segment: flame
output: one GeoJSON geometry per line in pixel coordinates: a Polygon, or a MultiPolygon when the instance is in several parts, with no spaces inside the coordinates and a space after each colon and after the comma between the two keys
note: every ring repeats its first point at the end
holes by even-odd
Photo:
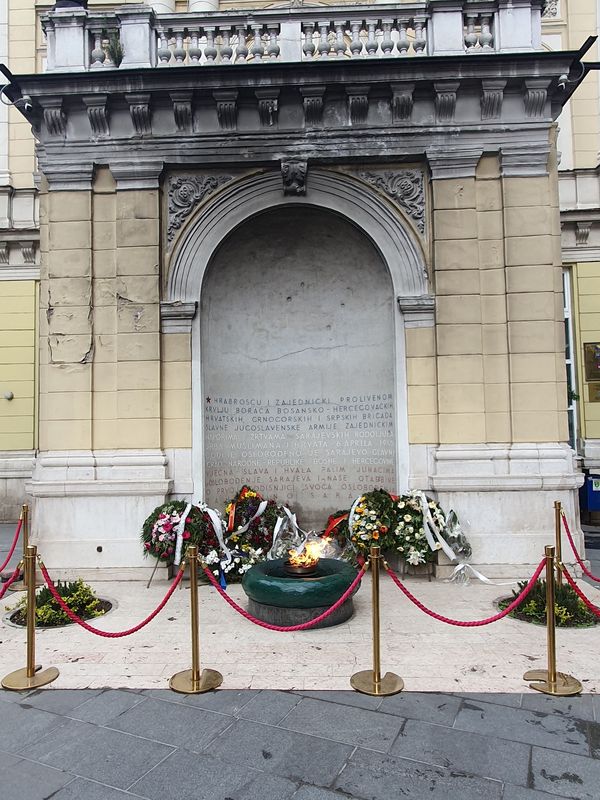
{"type": "Polygon", "coordinates": [[[289,563],[295,566],[302,566],[306,567],[315,565],[318,561],[321,555],[322,543],[315,541],[309,541],[301,552],[295,549],[290,549],[289,554],[289,563]]]}

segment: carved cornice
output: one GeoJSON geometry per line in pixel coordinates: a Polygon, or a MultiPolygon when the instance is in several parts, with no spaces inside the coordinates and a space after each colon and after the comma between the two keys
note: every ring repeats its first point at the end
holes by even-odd
{"type": "Polygon", "coordinates": [[[414,103],[413,98],[415,83],[391,83],[392,97],[391,103],[392,117],[392,122],[397,123],[410,121],[412,115],[414,103]]]}
{"type": "Polygon", "coordinates": [[[169,93],[173,104],[173,113],[178,132],[190,132],[192,129],[192,104],[193,90],[179,91],[169,93]]]}
{"type": "Polygon", "coordinates": [[[151,96],[148,92],[143,94],[126,94],[125,99],[129,106],[130,115],[134,126],[135,132],[138,136],[144,136],[152,133],[151,126],[150,104],[151,96]]]}
{"type": "Polygon", "coordinates": [[[303,106],[305,122],[306,127],[317,126],[322,123],[324,104],[325,85],[319,86],[300,87],[300,92],[303,99],[303,106]]]}
{"type": "Polygon", "coordinates": [[[169,181],[168,196],[168,216],[167,239],[170,244],[185,220],[196,207],[208,196],[218,189],[218,187],[232,180],[234,176],[228,175],[187,175],[185,176],[172,176],[169,181]]]}
{"type": "Polygon", "coordinates": [[[583,246],[587,245],[592,227],[592,222],[577,222],[575,226],[575,237],[577,246],[583,246]]]}
{"type": "Polygon", "coordinates": [[[31,240],[29,241],[21,241],[21,251],[24,263],[30,265],[35,264],[36,258],[35,243],[31,240]]]}
{"type": "Polygon", "coordinates": [[[290,160],[281,162],[281,169],[283,184],[283,191],[284,195],[288,195],[297,196],[306,194],[306,182],[308,165],[306,161],[294,161],[290,160]]]}
{"type": "Polygon", "coordinates": [[[262,127],[273,127],[277,122],[279,89],[268,88],[266,89],[258,89],[254,91],[258,102],[258,110],[260,122],[262,127]]]}
{"type": "Polygon", "coordinates": [[[404,317],[404,328],[433,327],[435,323],[435,297],[428,295],[422,295],[418,296],[401,296],[397,297],[398,308],[404,317]]]}
{"type": "Polygon", "coordinates": [[[9,265],[9,259],[8,242],[0,242],[0,265],[9,265]]]}
{"type": "Polygon", "coordinates": [[[435,96],[435,102],[436,118],[438,122],[449,122],[453,121],[456,107],[457,93],[460,83],[456,81],[434,82],[435,96]]]}
{"type": "Polygon", "coordinates": [[[545,79],[533,79],[524,81],[525,87],[524,100],[526,115],[531,118],[543,118],[545,110],[548,93],[549,81],[545,79]]]}
{"type": "Polygon", "coordinates": [[[353,125],[358,124],[366,123],[369,109],[369,100],[368,98],[370,86],[366,85],[353,85],[346,87],[347,101],[350,120],[353,125]]]}
{"type": "Polygon", "coordinates": [[[505,145],[500,148],[502,175],[510,177],[522,177],[547,175],[548,161],[551,146],[546,142],[532,142],[528,145],[516,146],[505,145]]]}
{"type": "Polygon", "coordinates": [[[216,103],[218,121],[221,130],[236,130],[237,124],[237,106],[238,90],[229,90],[227,91],[217,91],[213,92],[213,97],[216,103]]]}
{"type": "Polygon", "coordinates": [[[86,95],[82,96],[82,100],[86,108],[89,121],[93,136],[98,137],[108,136],[110,134],[107,110],[107,94],[95,94],[93,95],[86,95]]]}
{"type": "Polygon", "coordinates": [[[197,302],[186,302],[177,301],[173,302],[160,302],[161,333],[188,333],[191,331],[192,321],[196,313],[197,307],[197,302]]]}
{"type": "Polygon", "coordinates": [[[66,131],[67,118],[63,108],[63,102],[62,97],[47,97],[39,99],[43,110],[43,121],[48,133],[52,137],[65,137],[66,131]]]}
{"type": "Polygon", "coordinates": [[[481,106],[481,112],[482,120],[495,119],[499,119],[501,116],[504,91],[507,81],[505,80],[484,80],[482,83],[481,106]]]}
{"type": "Polygon", "coordinates": [[[401,170],[399,171],[365,172],[360,172],[359,176],[365,181],[382,191],[404,210],[407,215],[413,220],[418,230],[423,234],[425,230],[425,194],[423,173],[419,170],[401,170]]]}
{"type": "Polygon", "coordinates": [[[475,147],[460,149],[456,147],[427,147],[427,157],[431,172],[432,180],[442,179],[474,177],[480,159],[483,153],[483,147],[475,147]]]}

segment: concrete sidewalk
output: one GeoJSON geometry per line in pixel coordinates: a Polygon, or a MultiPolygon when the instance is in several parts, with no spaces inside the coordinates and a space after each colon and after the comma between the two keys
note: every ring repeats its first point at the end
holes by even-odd
{"type": "Polygon", "coordinates": [[[556,797],[598,800],[600,783],[600,697],[589,695],[576,698],[550,698],[537,694],[467,694],[407,693],[381,699],[345,692],[218,691],[204,695],[184,696],[165,690],[60,690],[49,688],[25,695],[0,691],[0,784],[2,797],[13,800],[125,800],[129,797],[152,800],[397,800],[551,800],[556,797]]]}

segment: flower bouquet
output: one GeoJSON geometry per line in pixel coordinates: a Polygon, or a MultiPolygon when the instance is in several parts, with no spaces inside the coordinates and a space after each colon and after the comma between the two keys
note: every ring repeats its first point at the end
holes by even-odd
{"type": "Polygon", "coordinates": [[[350,540],[362,558],[368,554],[372,545],[378,545],[382,551],[388,550],[394,547],[395,540],[392,528],[394,520],[393,501],[389,493],[382,489],[375,489],[360,496],[355,502],[349,513],[348,526],[350,540]]]}
{"type": "Polygon", "coordinates": [[[182,536],[182,557],[190,544],[197,545],[200,553],[205,555],[219,546],[212,522],[204,504],[197,506],[192,505],[183,524],[183,516],[188,505],[187,501],[173,500],[158,507],[148,517],[143,524],[141,538],[144,550],[144,555],[150,555],[166,563],[171,563],[174,559],[176,550],[178,529],[180,525],[184,525],[182,536]]]}

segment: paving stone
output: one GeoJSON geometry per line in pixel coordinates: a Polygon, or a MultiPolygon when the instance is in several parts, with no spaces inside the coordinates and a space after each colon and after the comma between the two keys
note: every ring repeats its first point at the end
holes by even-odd
{"type": "Polygon", "coordinates": [[[329,690],[295,690],[296,694],[343,705],[348,705],[372,710],[376,710],[381,706],[382,698],[367,695],[351,690],[327,691],[329,690]]]}
{"type": "Polygon", "coordinates": [[[575,798],[579,800],[598,800],[600,789],[600,761],[590,758],[548,750],[544,748],[533,747],[531,767],[533,788],[564,798],[575,798]]]}
{"type": "Polygon", "coordinates": [[[44,736],[50,731],[62,725],[63,719],[56,715],[37,709],[25,707],[16,703],[8,703],[3,705],[0,717],[0,723],[4,733],[1,740],[1,748],[8,752],[17,753],[24,747],[29,746],[44,736]]]}
{"type": "Polygon", "coordinates": [[[523,695],[520,693],[499,693],[493,692],[485,693],[481,692],[475,693],[461,692],[454,696],[474,700],[477,702],[486,702],[518,708],[522,706],[523,695]]]}
{"type": "Polygon", "coordinates": [[[379,712],[345,706],[339,706],[310,698],[303,698],[299,704],[293,709],[281,724],[284,728],[366,748],[387,752],[398,734],[404,722],[402,718],[380,714],[379,712]]]}
{"type": "Polygon", "coordinates": [[[496,736],[500,738],[532,744],[568,752],[589,755],[589,748],[587,738],[587,722],[579,720],[573,720],[553,714],[544,714],[539,712],[465,700],[454,724],[454,728],[496,736]]]}
{"type": "Polygon", "coordinates": [[[123,791],[109,787],[103,784],[90,781],[80,778],[76,778],[70,783],[55,794],[51,795],[51,800],[135,800],[136,797],[144,797],[140,795],[133,795],[123,791]]]}
{"type": "Polygon", "coordinates": [[[352,747],[303,734],[245,720],[238,720],[226,731],[206,748],[205,752],[228,761],[235,759],[236,763],[242,764],[299,781],[303,781],[319,785],[329,785],[335,777],[352,751],[352,747]]]}
{"type": "Polygon", "coordinates": [[[369,800],[389,800],[400,796],[400,787],[402,799],[426,800],[499,800],[502,796],[502,786],[500,782],[461,773],[456,771],[425,765],[409,760],[364,750],[358,749],[335,781],[335,787],[353,796],[369,800]]]}
{"type": "Polygon", "coordinates": [[[238,712],[237,716],[242,718],[264,723],[276,725],[282,721],[289,713],[296,706],[301,702],[302,698],[292,693],[264,690],[252,699],[238,712]]]}
{"type": "Polygon", "coordinates": [[[61,764],[64,769],[78,776],[101,782],[116,788],[126,788],[174,751],[171,747],[117,731],[72,720],[52,737],[47,737],[47,751],[45,755],[38,755],[37,759],[43,763],[61,764]]]}
{"type": "Polygon", "coordinates": [[[0,753],[0,796],[9,800],[45,800],[71,781],[73,780],[73,776],[60,770],[21,760],[15,757],[0,753]]]}
{"type": "Polygon", "coordinates": [[[572,697],[555,697],[536,692],[523,695],[522,708],[539,711],[545,713],[551,713],[560,715],[566,717],[592,721],[594,720],[593,696],[589,694],[572,697]]]}
{"type": "Polygon", "coordinates": [[[504,790],[503,800],[556,800],[556,795],[551,795],[545,792],[540,792],[535,790],[527,789],[506,784],[504,790]]]}
{"type": "Polygon", "coordinates": [[[594,711],[594,715],[595,721],[600,722],[600,695],[595,694],[591,696],[592,698],[592,706],[594,711]]]}
{"type": "Polygon", "coordinates": [[[126,711],[110,723],[110,727],[118,730],[140,735],[148,739],[166,744],[184,747],[194,752],[200,752],[207,744],[232,723],[232,718],[199,708],[152,699],[147,697],[143,702],[126,711]]]}
{"type": "Polygon", "coordinates": [[[296,788],[296,784],[281,778],[260,773],[239,763],[233,752],[229,753],[227,758],[220,759],[204,754],[196,755],[184,750],[178,750],[154,770],[130,787],[130,791],[153,800],[163,800],[170,797],[185,800],[286,800],[292,796],[296,788]]]}
{"type": "Polygon", "coordinates": [[[448,694],[428,693],[403,692],[383,699],[379,710],[387,714],[392,714],[407,718],[416,719],[443,725],[452,725],[457,715],[462,703],[461,699],[448,694]]]}
{"type": "Polygon", "coordinates": [[[129,709],[143,701],[143,695],[133,692],[116,689],[108,689],[77,707],[69,716],[84,721],[101,725],[105,725],[129,709]]]}
{"type": "Polygon", "coordinates": [[[527,786],[530,752],[530,746],[519,742],[514,742],[409,719],[390,750],[391,754],[488,778],[494,778],[523,786],[527,786]]]}
{"type": "Polygon", "coordinates": [[[29,694],[20,704],[25,707],[30,706],[43,710],[59,714],[69,714],[71,711],[99,694],[101,690],[91,690],[87,689],[77,690],[45,689],[29,694]]]}
{"type": "Polygon", "coordinates": [[[342,800],[350,796],[337,791],[332,791],[313,786],[309,786],[305,784],[299,788],[297,792],[293,796],[292,800],[342,800]]]}
{"type": "Polygon", "coordinates": [[[258,694],[260,690],[218,690],[205,693],[184,695],[169,689],[165,690],[145,690],[143,694],[161,700],[199,707],[224,714],[235,715],[258,694]]]}
{"type": "Polygon", "coordinates": [[[29,690],[24,692],[20,692],[10,691],[0,688],[0,701],[12,703],[19,703],[26,697],[33,693],[29,690]]]}
{"type": "Polygon", "coordinates": [[[596,759],[600,759],[600,723],[589,722],[588,725],[590,748],[591,755],[596,759]]]}

